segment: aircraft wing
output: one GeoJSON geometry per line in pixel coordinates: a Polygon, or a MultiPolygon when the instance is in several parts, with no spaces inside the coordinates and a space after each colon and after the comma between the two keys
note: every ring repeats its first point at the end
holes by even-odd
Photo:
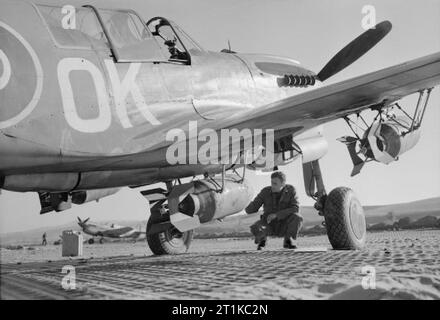
{"type": "MultiPolygon", "coordinates": [[[[295,136],[309,129],[345,116],[359,112],[386,100],[392,102],[423,89],[440,85],[440,52],[426,56],[397,65],[340,82],[323,86],[315,89],[274,102],[263,107],[247,110],[230,116],[222,120],[207,121],[205,126],[213,130],[228,129],[273,129],[295,136]]],[[[145,164],[145,153],[140,153],[130,156],[114,157],[89,161],[90,170],[97,167],[111,170],[116,162],[121,168],[136,163],[145,164]]],[[[158,166],[164,158],[169,142],[163,140],[148,151],[150,159],[155,159],[158,166]],[[153,157],[151,154],[152,150],[157,152],[153,157]]]]}
{"type": "Polygon", "coordinates": [[[386,100],[392,102],[423,89],[440,85],[440,52],[384,69],[333,84],[328,85],[294,96],[275,102],[257,110],[250,111],[224,126],[225,128],[232,127],[241,129],[246,128],[277,129],[276,130],[289,128],[294,130],[296,134],[313,127],[363,110],[386,100]]]}

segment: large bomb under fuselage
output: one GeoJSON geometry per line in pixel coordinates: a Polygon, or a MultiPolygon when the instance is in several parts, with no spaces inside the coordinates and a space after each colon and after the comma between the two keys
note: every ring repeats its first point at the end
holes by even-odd
{"type": "Polygon", "coordinates": [[[253,194],[253,190],[246,180],[240,181],[232,177],[225,178],[223,186],[220,178],[216,178],[206,179],[194,181],[194,192],[190,194],[179,204],[179,211],[190,216],[198,215],[201,223],[205,223],[216,219],[220,219],[233,214],[241,212],[248,204],[253,194]]]}

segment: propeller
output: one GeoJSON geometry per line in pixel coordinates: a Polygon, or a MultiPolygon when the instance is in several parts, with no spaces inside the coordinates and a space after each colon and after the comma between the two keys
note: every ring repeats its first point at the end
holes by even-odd
{"type": "Polygon", "coordinates": [[[87,219],[83,221],[78,217],[77,216],[78,222],[78,224],[81,225],[86,224],[89,220],[91,218],[87,218],[87,219]]]}
{"type": "Polygon", "coordinates": [[[352,41],[336,54],[323,68],[317,75],[317,80],[324,81],[331,77],[356,61],[383,39],[392,29],[392,24],[388,21],[382,21],[373,28],[369,29],[352,41]]]}

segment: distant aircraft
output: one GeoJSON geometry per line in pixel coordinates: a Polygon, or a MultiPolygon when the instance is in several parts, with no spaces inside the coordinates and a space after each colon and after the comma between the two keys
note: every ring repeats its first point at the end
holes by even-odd
{"type": "MultiPolygon", "coordinates": [[[[334,249],[358,249],[365,246],[366,226],[363,209],[354,192],[350,188],[338,187],[327,193],[319,163],[329,148],[321,126],[336,119],[344,119],[354,135],[339,138],[345,143],[354,166],[351,175],[358,174],[365,163],[373,161],[388,164],[416,145],[420,136],[421,126],[432,88],[440,84],[440,52],[333,84],[325,81],[352,64],[382,40],[393,28],[389,21],[382,22],[361,34],[340,51],[316,74],[293,59],[263,54],[244,54],[230,49],[214,52],[203,49],[175,23],[163,17],[155,17],[146,22],[133,10],[100,9],[90,5],[80,7],[39,5],[19,0],[0,0],[0,188],[20,192],[38,192],[42,213],[60,211],[114,194],[123,187],[137,188],[163,182],[165,187],[140,192],[152,203],[147,228],[148,245],[155,254],[174,254],[184,252],[189,248],[194,230],[202,224],[243,211],[252,196],[251,184],[245,178],[246,170],[273,170],[301,158],[306,194],[315,200],[317,212],[324,217],[328,237],[334,249]],[[411,94],[420,95],[414,112],[403,108],[398,101],[411,94]],[[215,140],[225,131],[234,132],[234,137],[215,140]],[[373,120],[368,122],[363,112],[370,112],[373,120]],[[205,147],[208,141],[215,144],[216,150],[205,147]],[[177,149],[180,158],[173,157],[177,149]],[[202,161],[201,154],[209,161],[202,161]]],[[[275,35],[283,42],[289,35],[289,30],[282,30],[275,35]]],[[[317,38],[315,51],[326,52],[317,38]]],[[[194,25],[201,22],[194,16],[194,25]]]]}
{"type": "MultiPolygon", "coordinates": [[[[110,226],[105,225],[101,225],[88,223],[90,218],[88,218],[82,222],[81,218],[77,217],[78,221],[78,225],[82,228],[83,232],[94,237],[100,237],[100,243],[103,243],[103,238],[107,237],[110,238],[120,238],[118,239],[126,238],[130,238],[136,241],[146,235],[146,232],[135,230],[134,228],[130,227],[119,226],[115,224],[111,224],[110,226]]],[[[94,243],[94,238],[88,240],[89,245],[94,243]]]]}

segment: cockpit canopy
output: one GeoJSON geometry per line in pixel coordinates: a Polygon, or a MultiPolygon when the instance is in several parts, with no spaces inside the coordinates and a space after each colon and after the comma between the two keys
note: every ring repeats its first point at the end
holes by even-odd
{"type": "Polygon", "coordinates": [[[182,61],[190,61],[190,53],[193,53],[203,51],[203,49],[189,36],[179,27],[174,22],[162,17],[156,17],[149,20],[146,24],[153,36],[155,36],[161,45],[161,47],[165,54],[169,54],[171,60],[182,61]]]}
{"type": "Polygon", "coordinates": [[[38,5],[38,9],[50,32],[56,44],[60,47],[74,49],[91,49],[96,50],[109,49],[117,62],[171,62],[191,64],[191,54],[205,51],[179,27],[173,22],[162,17],[151,18],[146,24],[134,10],[99,9],[89,5],[74,9],[74,14],[69,17],[71,24],[66,26],[66,13],[63,8],[45,5],[38,5]]]}

